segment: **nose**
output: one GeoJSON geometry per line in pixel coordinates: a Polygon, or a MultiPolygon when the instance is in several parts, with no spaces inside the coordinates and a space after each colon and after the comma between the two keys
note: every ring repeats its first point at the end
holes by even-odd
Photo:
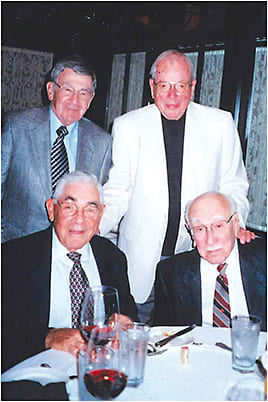
{"type": "Polygon", "coordinates": [[[212,229],[207,227],[206,230],[206,241],[208,245],[213,245],[215,243],[216,237],[212,229]]]}
{"type": "Polygon", "coordinates": [[[79,103],[79,95],[78,91],[74,91],[71,98],[72,103],[76,104],[79,103]]]}
{"type": "Polygon", "coordinates": [[[83,209],[77,209],[76,213],[74,214],[74,218],[76,222],[82,222],[84,219],[84,213],[83,209]]]}
{"type": "Polygon", "coordinates": [[[177,95],[177,93],[175,89],[175,85],[171,84],[169,89],[168,92],[168,96],[171,97],[176,97],[177,95]]]}

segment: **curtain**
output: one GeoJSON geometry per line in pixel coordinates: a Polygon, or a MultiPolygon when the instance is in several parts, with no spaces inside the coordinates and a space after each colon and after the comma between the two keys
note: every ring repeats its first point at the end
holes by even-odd
{"type": "Polygon", "coordinates": [[[114,119],[122,114],[123,96],[125,75],[126,63],[126,54],[115,54],[113,57],[112,69],[111,78],[109,99],[108,114],[106,130],[107,129],[109,132],[114,119]]]}
{"type": "Polygon", "coordinates": [[[198,52],[192,52],[186,53],[185,51],[185,55],[188,57],[192,64],[193,69],[193,73],[196,78],[197,71],[198,59],[198,52]]]}
{"type": "Polygon", "coordinates": [[[224,62],[224,50],[217,50],[215,51],[206,51],[204,54],[204,62],[202,76],[201,85],[200,98],[199,102],[200,104],[219,108],[220,104],[221,92],[222,79],[224,62]]]}
{"type": "Polygon", "coordinates": [[[2,90],[1,94],[2,106],[2,112],[14,111],[34,107],[42,106],[42,90],[44,87],[46,75],[52,67],[53,54],[49,53],[8,47],[2,47],[2,71],[1,80],[2,90]]]}
{"type": "MultiPolygon", "coordinates": [[[[128,90],[127,103],[127,112],[141,107],[142,105],[143,94],[144,80],[145,68],[146,54],[147,53],[143,52],[138,53],[131,53],[130,65],[128,90]]],[[[145,85],[149,85],[146,82],[145,85]]]]}
{"type": "Polygon", "coordinates": [[[267,138],[266,134],[267,126],[267,48],[265,47],[256,48],[252,90],[248,113],[246,129],[247,146],[246,159],[246,169],[250,185],[248,198],[250,203],[250,210],[247,223],[247,226],[260,231],[267,231],[267,223],[266,219],[267,213],[267,138]]]}

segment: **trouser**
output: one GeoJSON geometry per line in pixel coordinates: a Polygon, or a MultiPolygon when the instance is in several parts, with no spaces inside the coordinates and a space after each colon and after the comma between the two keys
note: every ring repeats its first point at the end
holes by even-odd
{"type": "MultiPolygon", "coordinates": [[[[154,286],[153,286],[150,294],[147,299],[144,303],[137,303],[138,315],[140,322],[145,323],[152,325],[153,316],[154,300],[154,286]]],[[[170,257],[168,256],[161,256],[161,261],[166,259],[170,257]]]]}
{"type": "Polygon", "coordinates": [[[145,302],[143,303],[137,303],[138,313],[138,315],[140,322],[149,324],[150,325],[152,320],[152,316],[154,304],[154,286],[149,296],[145,302]]]}

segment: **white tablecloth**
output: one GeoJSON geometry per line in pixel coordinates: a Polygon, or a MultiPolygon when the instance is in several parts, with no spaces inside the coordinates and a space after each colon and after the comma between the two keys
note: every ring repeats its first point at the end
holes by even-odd
{"type": "MultiPolygon", "coordinates": [[[[255,373],[242,374],[232,369],[232,359],[231,352],[216,347],[214,342],[223,342],[231,346],[230,329],[205,327],[197,327],[190,333],[184,336],[185,342],[189,341],[190,334],[193,339],[202,345],[188,344],[189,350],[189,364],[184,366],[181,362],[180,352],[181,346],[171,345],[166,352],[159,355],[149,356],[146,359],[144,382],[136,388],[127,387],[115,400],[121,401],[192,401],[212,400],[217,401],[225,400],[228,389],[236,383],[240,378],[247,378],[260,375],[256,366],[255,373]]],[[[20,363],[2,375],[2,381],[9,381],[21,375],[25,369],[32,368],[34,373],[41,363],[46,363],[56,370],[54,374],[54,381],[52,372],[42,383],[57,381],[59,373],[70,375],[76,374],[76,359],[68,353],[51,350],[50,349],[20,363]]],[[[74,379],[66,382],[66,387],[70,400],[79,400],[78,387],[78,381],[74,379]]],[[[257,357],[264,353],[267,339],[267,333],[260,333],[257,357]]],[[[159,328],[153,328],[152,333],[163,330],[159,328]]],[[[183,337],[177,339],[182,343],[183,337]]],[[[176,330],[181,329],[177,326],[176,330]]]]}

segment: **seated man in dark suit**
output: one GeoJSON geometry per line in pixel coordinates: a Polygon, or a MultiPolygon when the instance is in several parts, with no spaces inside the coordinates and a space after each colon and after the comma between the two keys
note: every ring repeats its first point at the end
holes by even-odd
{"type": "Polygon", "coordinates": [[[118,289],[120,308],[120,323],[129,322],[129,317],[137,321],[137,309],[129,288],[126,257],[113,243],[106,239],[95,235],[99,229],[99,224],[104,209],[102,193],[102,187],[98,182],[95,176],[76,171],[69,173],[58,183],[53,199],[49,199],[46,203],[49,219],[55,224],[48,229],[14,240],[8,241],[2,245],[2,365],[4,369],[22,359],[39,352],[45,348],[54,348],[76,354],[84,343],[78,328],[79,322],[75,323],[72,316],[71,287],[69,276],[75,265],[68,253],[77,252],[81,254],[82,275],[86,274],[90,286],[103,285],[109,285],[118,289]]]}
{"type": "Polygon", "coordinates": [[[186,224],[197,250],[181,253],[162,261],[158,264],[155,283],[155,296],[154,325],[187,325],[195,323],[199,325],[230,326],[230,318],[236,314],[243,315],[253,314],[260,317],[262,321],[262,330],[266,330],[266,311],[267,307],[266,296],[267,289],[266,280],[267,276],[266,269],[266,241],[259,238],[246,245],[237,244],[236,233],[239,228],[239,219],[235,204],[230,197],[214,192],[210,192],[201,195],[188,203],[185,214],[186,224]]]}

